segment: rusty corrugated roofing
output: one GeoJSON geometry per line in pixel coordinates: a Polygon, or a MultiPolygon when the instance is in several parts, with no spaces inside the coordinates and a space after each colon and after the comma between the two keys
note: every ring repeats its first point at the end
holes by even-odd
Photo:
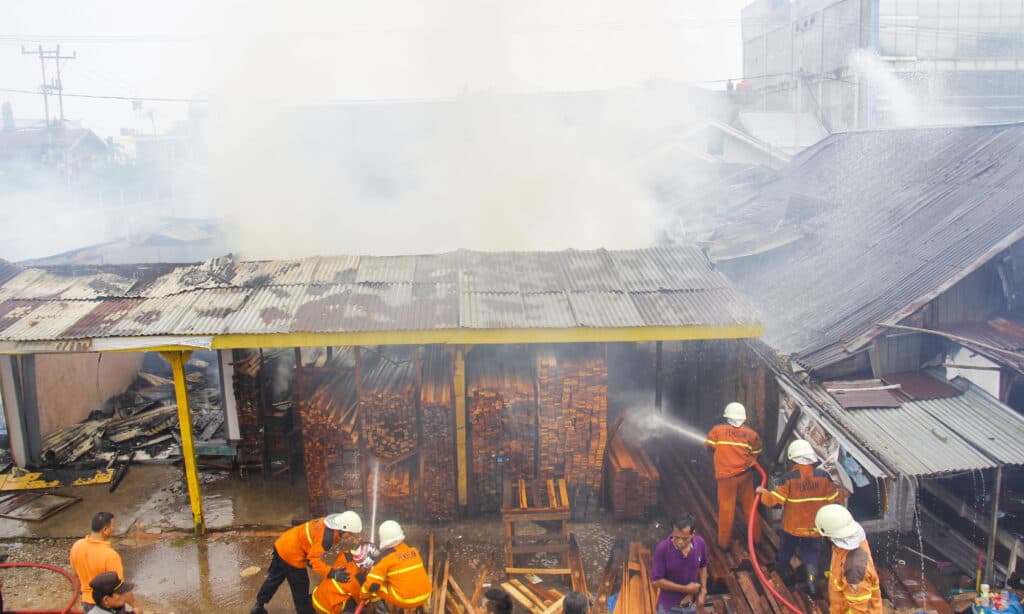
{"type": "Polygon", "coordinates": [[[810,369],[825,367],[861,350],[889,324],[896,324],[1024,236],[1024,124],[991,126],[906,129],[833,134],[794,159],[781,178],[761,194],[760,199],[788,203],[781,224],[798,225],[807,237],[780,249],[760,255],[756,262],[735,261],[721,265],[736,275],[737,283],[766,313],[766,341],[810,369]],[[801,212],[797,203],[815,203],[801,212]]]}
{"type": "Polygon", "coordinates": [[[960,392],[954,397],[905,401],[897,407],[881,407],[845,410],[837,416],[852,434],[899,473],[924,477],[963,471],[992,468],[999,464],[1024,465],[1024,449],[1018,444],[1024,433],[1024,418],[964,378],[957,377],[949,383],[960,392]]]}
{"type": "Polygon", "coordinates": [[[759,326],[757,313],[706,260],[699,250],[685,245],[625,251],[477,252],[465,250],[436,255],[372,257],[338,256],[285,261],[241,262],[219,257],[204,263],[177,267],[145,284],[110,273],[75,278],[32,269],[21,270],[0,289],[0,343],[79,338],[442,330],[451,329],[526,329],[759,326]]]}

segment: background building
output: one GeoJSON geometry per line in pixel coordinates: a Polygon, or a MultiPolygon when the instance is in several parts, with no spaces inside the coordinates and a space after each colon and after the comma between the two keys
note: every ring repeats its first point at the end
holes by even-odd
{"type": "Polygon", "coordinates": [[[783,0],[757,0],[743,9],[744,79],[751,92],[749,105],[762,111],[814,112],[829,131],[898,125],[984,123],[1017,121],[1024,117],[1024,2],[1017,0],[809,0],[794,2],[783,0]]]}

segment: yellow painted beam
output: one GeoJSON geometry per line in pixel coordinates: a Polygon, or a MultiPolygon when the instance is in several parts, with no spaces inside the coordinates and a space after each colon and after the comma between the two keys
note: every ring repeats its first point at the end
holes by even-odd
{"type": "Polygon", "coordinates": [[[467,429],[465,374],[465,357],[463,348],[455,348],[454,355],[453,386],[455,403],[456,436],[457,456],[457,481],[458,501],[460,506],[466,506],[468,502],[468,493],[467,482],[468,478],[467,429]]]}
{"type": "Polygon", "coordinates": [[[588,328],[584,327],[558,328],[490,329],[437,329],[406,331],[383,331],[315,333],[233,334],[214,336],[212,349],[240,349],[258,347],[290,347],[443,344],[461,345],[478,344],[549,343],[630,342],[667,340],[700,340],[753,338],[762,336],[765,331],[762,323],[742,325],[662,327],[588,328]]]}
{"type": "Polygon", "coordinates": [[[187,386],[184,370],[184,365],[190,355],[191,351],[165,351],[160,354],[171,364],[175,389],[182,446],[182,453],[194,525],[194,530],[197,536],[205,535],[206,530],[202,507],[202,502],[195,455],[191,423],[191,418],[187,394],[187,386]]]}

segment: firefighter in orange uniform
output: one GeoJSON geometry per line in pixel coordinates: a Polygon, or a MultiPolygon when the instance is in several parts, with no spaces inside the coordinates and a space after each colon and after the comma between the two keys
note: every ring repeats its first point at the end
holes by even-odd
{"type": "Polygon", "coordinates": [[[829,614],[881,614],[883,610],[879,579],[863,527],[855,521],[849,511],[841,505],[829,504],[822,507],[816,514],[815,524],[820,534],[830,539],[832,543],[832,557],[829,580],[829,614]]]}
{"type": "Polygon", "coordinates": [[[313,614],[313,608],[309,591],[309,578],[305,567],[310,567],[318,574],[326,578],[331,569],[322,558],[325,551],[329,550],[340,540],[351,540],[358,537],[362,530],[361,517],[353,510],[312,520],[289,529],[275,541],[267,577],[257,594],[256,605],[250,610],[250,614],[266,614],[265,604],[269,602],[282,582],[287,580],[291,591],[294,605],[298,614],[313,614]]]}
{"type": "Polygon", "coordinates": [[[381,523],[378,533],[380,552],[380,559],[368,573],[362,588],[362,598],[369,600],[382,599],[387,603],[403,609],[413,609],[425,603],[433,590],[418,550],[404,543],[405,536],[399,524],[391,519],[381,523]]]}
{"type": "Polygon", "coordinates": [[[331,570],[314,591],[312,595],[312,603],[316,611],[325,614],[338,614],[345,611],[351,597],[360,597],[361,585],[367,571],[373,567],[378,552],[374,544],[364,543],[353,549],[338,556],[331,570]]]}
{"type": "Polygon", "coordinates": [[[791,585],[793,572],[790,561],[798,549],[804,565],[808,592],[813,596],[815,589],[815,580],[819,574],[818,564],[822,541],[815,524],[816,512],[826,504],[835,503],[839,500],[839,492],[828,473],[814,466],[819,460],[808,441],[796,438],[788,447],[787,455],[794,469],[783,475],[781,482],[772,492],[760,486],[755,490],[762,495],[762,503],[768,507],[783,505],[783,527],[776,559],[776,567],[785,583],[791,585]]]}
{"type": "MultiPolygon", "coordinates": [[[[704,445],[713,453],[718,501],[718,545],[724,549],[729,547],[732,535],[737,497],[742,507],[742,518],[747,519],[754,502],[754,487],[751,469],[762,449],[761,437],[752,429],[744,425],[746,418],[745,406],[737,402],[731,402],[725,408],[724,413],[727,423],[717,425],[709,431],[704,445]]],[[[761,539],[760,524],[754,523],[754,540],[759,543],[761,539]]]]}

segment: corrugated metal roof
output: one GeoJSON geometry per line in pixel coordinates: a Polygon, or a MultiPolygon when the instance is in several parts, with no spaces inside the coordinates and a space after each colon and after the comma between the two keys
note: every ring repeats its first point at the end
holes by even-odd
{"type": "Polygon", "coordinates": [[[958,343],[1001,364],[1010,366],[1024,373],[1024,321],[1008,317],[1001,317],[985,322],[942,323],[931,328],[959,337],[958,343]]]}
{"type": "Polygon", "coordinates": [[[766,320],[766,342],[811,369],[827,366],[859,350],[883,330],[877,323],[895,324],[1024,235],[1024,125],[870,131],[835,134],[798,156],[780,179],[762,193],[761,200],[818,203],[803,219],[784,218],[780,223],[796,224],[807,230],[807,238],[774,252],[762,253],[755,262],[735,261],[721,265],[733,273],[741,289],[762,307],[766,320]]]}
{"type": "Polygon", "coordinates": [[[694,247],[674,246],[624,252],[588,251],[487,253],[462,250],[438,255],[375,257],[336,256],[286,261],[237,262],[227,257],[175,268],[142,286],[130,278],[107,273],[76,278],[30,269],[20,272],[0,289],[7,299],[0,303],[0,341],[57,340],[77,338],[241,334],[307,333],[521,328],[526,329],[608,328],[758,325],[758,315],[694,247]]]}
{"type": "Polygon", "coordinates": [[[961,391],[945,381],[940,380],[925,373],[911,372],[885,375],[882,380],[888,384],[900,385],[899,392],[909,398],[915,400],[946,398],[959,395],[961,391]]]}
{"type": "Polygon", "coordinates": [[[930,476],[962,471],[991,468],[999,464],[1024,465],[1024,449],[1019,443],[1024,434],[1024,418],[964,378],[956,378],[950,383],[960,391],[960,395],[945,398],[904,401],[899,407],[848,409],[835,416],[866,447],[879,455],[887,465],[903,474],[919,476],[930,476]]]}

